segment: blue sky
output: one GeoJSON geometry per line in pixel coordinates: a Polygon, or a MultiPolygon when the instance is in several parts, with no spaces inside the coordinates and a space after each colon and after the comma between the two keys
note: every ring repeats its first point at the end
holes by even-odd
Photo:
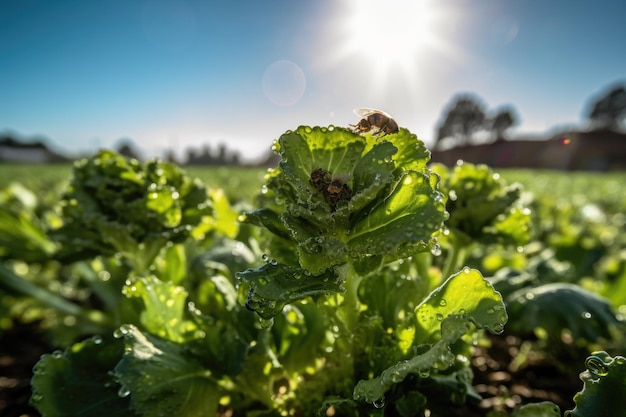
{"type": "Polygon", "coordinates": [[[584,126],[586,107],[590,99],[617,82],[626,82],[626,55],[624,51],[626,2],[605,2],[550,0],[486,0],[469,2],[458,0],[282,0],[217,2],[205,0],[117,0],[107,1],[59,0],[0,1],[0,132],[10,132],[21,137],[46,136],[54,146],[66,151],[88,151],[116,145],[121,138],[133,139],[147,156],[162,155],[164,150],[172,147],[181,157],[186,147],[216,146],[222,142],[249,160],[264,154],[279,135],[302,124],[344,126],[357,120],[352,109],[366,107],[383,109],[431,146],[443,111],[457,93],[474,93],[491,112],[506,104],[513,107],[521,120],[513,135],[539,134],[566,125],[584,126]]]}

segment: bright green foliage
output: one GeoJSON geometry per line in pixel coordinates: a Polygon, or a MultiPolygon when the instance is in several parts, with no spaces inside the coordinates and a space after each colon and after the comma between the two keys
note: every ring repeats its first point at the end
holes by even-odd
{"type": "Polygon", "coordinates": [[[197,329],[194,323],[185,319],[183,315],[186,309],[187,293],[184,288],[171,283],[162,281],[152,276],[148,276],[133,280],[121,290],[129,298],[140,298],[142,305],[139,320],[143,328],[147,331],[162,338],[175,342],[183,342],[188,338],[188,334],[197,329]]]}
{"type": "Polygon", "coordinates": [[[64,225],[54,231],[54,235],[64,246],[60,259],[85,259],[98,255],[113,255],[117,253],[128,259],[137,271],[143,272],[167,242],[182,242],[191,234],[201,235],[211,227],[203,224],[213,212],[206,190],[199,182],[192,180],[174,165],[154,160],[142,166],[137,160],[127,159],[110,151],[102,151],[93,157],[79,161],[75,164],[73,178],[64,199],[63,213],[64,225]]]}
{"type": "Polygon", "coordinates": [[[449,170],[441,165],[434,165],[433,170],[442,176],[441,189],[446,196],[446,206],[451,218],[445,223],[453,238],[462,241],[464,246],[470,242],[487,244],[495,242],[519,246],[527,243],[530,237],[530,211],[520,206],[521,186],[517,184],[508,185],[505,180],[487,166],[462,163],[449,170]]]}
{"type": "Polygon", "coordinates": [[[507,298],[507,307],[511,320],[509,331],[519,334],[530,334],[534,332],[551,337],[558,341],[562,331],[569,330],[573,339],[579,342],[598,342],[602,340],[610,340],[620,324],[608,302],[604,299],[574,284],[562,283],[553,283],[531,288],[524,288],[510,294],[507,298]]]}
{"type": "Polygon", "coordinates": [[[143,416],[163,416],[167,415],[198,416],[216,415],[219,392],[216,387],[220,380],[213,378],[211,371],[203,369],[201,361],[195,358],[181,345],[143,333],[133,326],[122,326],[115,335],[124,338],[125,353],[121,361],[115,366],[114,376],[121,384],[120,392],[123,397],[130,396],[131,409],[143,416]]]}
{"type": "Polygon", "coordinates": [[[537,403],[527,404],[521,407],[512,413],[511,417],[561,417],[560,408],[552,402],[546,401],[537,403]]]}
{"type": "Polygon", "coordinates": [[[500,296],[478,271],[466,269],[451,277],[438,288],[433,291],[415,310],[415,322],[418,328],[413,343],[416,350],[421,351],[428,346],[426,351],[409,359],[404,359],[384,370],[379,377],[359,382],[354,392],[354,399],[375,403],[383,400],[385,392],[395,384],[402,382],[409,374],[428,376],[432,372],[450,367],[455,363],[455,355],[450,351],[450,346],[457,342],[459,338],[468,332],[470,323],[494,332],[501,332],[507,320],[504,304],[500,296]],[[425,343],[434,343],[431,347],[425,343]]]}
{"type": "MultiPolygon", "coordinates": [[[[89,333],[103,336],[70,345],[65,351],[44,356],[35,369],[32,401],[45,416],[94,415],[268,416],[291,415],[402,417],[459,415],[459,408],[481,398],[473,389],[470,362],[477,330],[501,333],[508,317],[507,331],[559,334],[567,328],[573,338],[602,343],[619,322],[606,303],[578,286],[555,284],[565,279],[575,283],[579,267],[568,259],[555,260],[550,249],[535,241],[514,253],[522,259],[518,271],[502,270],[490,281],[474,268],[479,257],[526,244],[530,236],[531,213],[522,206],[519,186],[510,186],[486,167],[465,164],[450,170],[427,167],[429,153],[417,137],[404,129],[395,134],[373,136],[339,128],[302,127],[284,134],[273,146],[281,158],[280,166],[268,173],[256,208],[238,217],[225,197],[233,193],[206,189],[174,166],[157,161],[141,164],[107,151],[78,164],[63,203],[63,222],[52,214],[61,210],[36,210],[28,218],[44,240],[52,241],[41,225],[51,226],[63,246],[55,260],[41,270],[35,261],[50,256],[35,243],[30,260],[12,260],[0,268],[0,284],[12,291],[23,291],[70,317],[100,324],[89,333]],[[53,288],[55,271],[68,282],[62,292],[40,291],[37,271],[44,271],[53,288]],[[62,297],[75,282],[83,300],[96,299],[95,307],[85,308],[62,297]]],[[[597,354],[586,363],[592,380],[578,397],[574,417],[586,417],[619,386],[623,390],[622,359],[597,354]]],[[[621,241],[616,230],[590,222],[579,245],[571,235],[540,221],[542,230],[533,237],[559,233],[551,242],[603,248],[602,256],[619,252],[621,241]]],[[[559,416],[559,408],[549,402],[522,406],[511,416],[559,416]]],[[[622,266],[616,258],[617,265],[603,264],[608,278],[618,279],[622,266]]],[[[611,225],[624,225],[623,215],[614,214],[611,225]]],[[[232,185],[237,176],[220,173],[232,185]]],[[[546,214],[538,204],[532,213],[546,214]]],[[[578,253],[560,249],[558,254],[578,253]]]]}
{"type": "Polygon", "coordinates": [[[507,313],[501,296],[487,280],[483,278],[479,271],[465,268],[462,271],[450,277],[438,288],[431,292],[427,298],[415,310],[418,323],[425,340],[431,340],[434,334],[439,332],[442,319],[452,314],[465,316],[472,322],[480,327],[488,329],[491,333],[501,333],[507,321],[507,313]]]}
{"type": "MultiPolygon", "coordinates": [[[[429,155],[422,142],[405,129],[381,139],[370,135],[359,135],[342,128],[302,127],[286,133],[275,143],[275,148],[282,158],[278,169],[269,174],[262,208],[246,214],[246,221],[265,227],[279,237],[287,240],[298,256],[298,265],[290,265],[289,273],[305,279],[291,289],[291,300],[310,295],[310,283],[315,282],[315,291],[337,292],[339,283],[345,279],[341,270],[335,273],[327,271],[346,263],[358,265],[364,262],[373,266],[429,250],[434,243],[433,234],[438,231],[446,216],[442,198],[437,189],[437,178],[426,167],[429,155]],[[316,180],[316,173],[321,173],[321,179],[316,180]]],[[[255,304],[262,298],[279,305],[284,303],[287,291],[276,293],[260,289],[277,276],[271,272],[276,269],[270,266],[260,275],[247,270],[240,277],[252,283],[251,298],[255,304]]]]}
{"type": "Polygon", "coordinates": [[[63,353],[59,351],[44,355],[34,368],[34,375],[32,379],[33,391],[31,402],[46,417],[88,416],[101,417],[111,416],[115,417],[130,416],[134,415],[129,409],[129,398],[118,395],[119,386],[110,372],[120,359],[124,348],[121,342],[110,337],[104,338],[97,336],[74,345],[63,353]]]}
{"type": "Polygon", "coordinates": [[[565,417],[593,417],[622,415],[626,407],[626,372],[626,358],[619,356],[612,357],[604,351],[592,352],[585,362],[586,370],[579,375],[584,384],[583,389],[574,398],[576,405],[575,410],[565,412],[565,417]]]}
{"type": "Polygon", "coordinates": [[[253,283],[246,305],[249,309],[255,311],[263,318],[270,319],[280,312],[285,305],[310,296],[328,295],[342,291],[341,283],[346,279],[341,275],[336,275],[335,271],[329,270],[317,276],[313,276],[300,268],[277,263],[273,261],[257,269],[249,269],[238,274],[241,279],[253,283]]]}
{"type": "MultiPolygon", "coordinates": [[[[56,245],[46,234],[46,223],[38,216],[39,202],[35,194],[17,183],[13,183],[5,189],[0,191],[0,259],[16,259],[28,262],[46,262],[56,250],[56,245]]],[[[52,217],[52,213],[46,213],[47,217],[52,217]]]]}

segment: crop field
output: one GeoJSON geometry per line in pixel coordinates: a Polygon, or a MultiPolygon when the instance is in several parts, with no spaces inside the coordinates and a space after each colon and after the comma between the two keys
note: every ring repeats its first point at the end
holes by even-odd
{"type": "MultiPolygon", "coordinates": [[[[577,199],[604,204],[625,204],[626,194],[623,187],[626,182],[626,172],[603,173],[579,171],[570,172],[562,171],[545,171],[514,169],[494,169],[508,182],[520,182],[526,190],[539,195],[547,195],[567,201],[573,201],[577,199]]],[[[244,201],[257,194],[264,182],[266,168],[242,167],[212,167],[193,166],[181,168],[191,177],[200,179],[209,187],[223,188],[236,201],[244,201]]],[[[5,188],[12,182],[18,182],[35,190],[58,189],[71,178],[72,164],[0,164],[0,188],[5,188]]]]}
{"type": "Polygon", "coordinates": [[[0,164],[0,415],[15,416],[302,416],[499,417],[548,416],[593,417],[625,410],[626,350],[626,174],[492,169],[467,163],[452,168],[429,164],[425,146],[405,129],[381,138],[340,129],[301,128],[281,136],[278,149],[285,163],[276,169],[229,167],[180,167],[159,161],[136,162],[106,150],[73,165],[0,164]]]}

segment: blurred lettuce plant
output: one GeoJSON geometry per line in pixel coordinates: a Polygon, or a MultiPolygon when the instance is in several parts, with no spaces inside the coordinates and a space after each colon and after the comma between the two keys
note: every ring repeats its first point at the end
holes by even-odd
{"type": "Polygon", "coordinates": [[[63,225],[53,231],[53,237],[64,245],[57,257],[65,261],[87,259],[99,255],[121,255],[140,273],[146,270],[160,250],[167,244],[183,242],[188,236],[200,237],[211,229],[212,204],[205,188],[199,181],[193,180],[175,165],[157,160],[152,160],[143,165],[134,159],[128,159],[111,151],[103,150],[93,157],[82,159],[75,163],[72,180],[63,198],[63,225]]]}
{"type": "Polygon", "coordinates": [[[432,170],[441,176],[441,190],[445,196],[446,209],[450,214],[450,218],[446,223],[441,244],[448,252],[444,269],[444,276],[457,269],[463,264],[470,248],[480,245],[485,246],[494,244],[521,247],[531,239],[531,211],[521,202],[522,188],[519,183],[509,184],[488,166],[468,163],[461,161],[451,169],[439,164],[433,164],[432,170]]]}

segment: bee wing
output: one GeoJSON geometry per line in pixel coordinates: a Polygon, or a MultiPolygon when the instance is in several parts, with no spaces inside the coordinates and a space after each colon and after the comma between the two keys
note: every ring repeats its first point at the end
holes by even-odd
{"type": "Polygon", "coordinates": [[[367,115],[375,113],[379,113],[387,117],[391,118],[391,116],[387,113],[381,110],[370,108],[358,108],[353,110],[356,115],[360,117],[364,117],[367,115]]]}
{"type": "Polygon", "coordinates": [[[357,108],[352,111],[357,115],[357,116],[362,117],[368,114],[375,112],[379,112],[378,110],[370,108],[357,108]]]}

